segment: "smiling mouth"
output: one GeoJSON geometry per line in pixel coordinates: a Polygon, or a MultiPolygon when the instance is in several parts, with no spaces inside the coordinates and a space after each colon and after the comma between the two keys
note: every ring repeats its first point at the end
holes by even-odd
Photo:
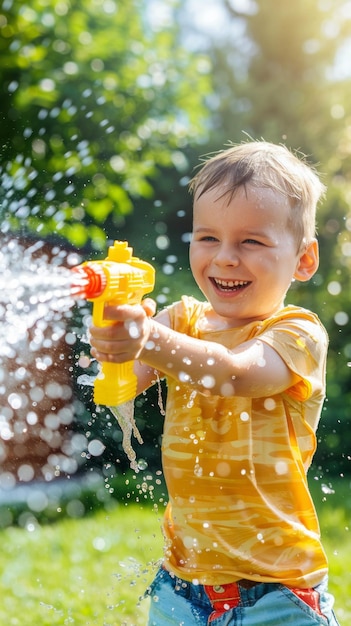
{"type": "Polygon", "coordinates": [[[247,287],[250,283],[249,281],[237,280],[226,280],[215,278],[211,278],[211,280],[217,289],[223,292],[235,292],[247,287]]]}

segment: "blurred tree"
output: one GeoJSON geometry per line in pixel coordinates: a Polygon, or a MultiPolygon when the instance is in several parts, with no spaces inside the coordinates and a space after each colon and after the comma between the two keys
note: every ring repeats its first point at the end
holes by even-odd
{"type": "MultiPolygon", "coordinates": [[[[180,46],[177,22],[172,16],[178,2],[164,0],[161,5],[155,1],[133,0],[118,3],[113,0],[88,0],[83,4],[77,0],[33,0],[30,4],[25,0],[0,0],[0,117],[0,233],[21,238],[30,235],[42,239],[54,236],[79,248],[85,248],[85,254],[106,252],[107,238],[128,238],[137,255],[151,259],[159,250],[162,264],[168,263],[167,214],[175,209],[177,192],[187,193],[179,182],[188,166],[186,152],[190,143],[195,145],[207,136],[206,121],[208,114],[205,99],[210,87],[209,79],[210,63],[204,55],[191,53],[180,46]],[[170,172],[171,182],[165,182],[170,172]]],[[[91,438],[102,436],[112,456],[116,459],[116,442],[120,446],[120,431],[106,411],[97,412],[90,400],[91,388],[79,387],[75,400],[76,428],[84,432],[86,446],[91,438]]],[[[76,381],[79,353],[88,351],[86,344],[77,341],[71,355],[64,354],[55,364],[61,369],[70,369],[76,381]]],[[[71,327],[79,337],[82,330],[82,316],[89,314],[88,307],[82,307],[71,321],[71,327]]],[[[161,429],[160,419],[157,415],[156,434],[151,433],[153,445],[161,429]]],[[[166,291],[167,273],[158,272],[162,283],[166,291]]]]}
{"type": "Polygon", "coordinates": [[[2,231],[32,231],[42,238],[54,232],[80,247],[89,244],[98,249],[105,249],[107,228],[116,229],[131,212],[136,199],[149,200],[153,195],[153,181],[164,167],[185,166],[184,150],[189,142],[195,143],[204,132],[206,113],[204,97],[209,88],[209,62],[200,55],[191,55],[179,45],[177,27],[172,18],[172,0],[163,2],[163,14],[156,18],[149,3],[140,0],[118,3],[113,0],[88,0],[83,5],[77,0],[33,0],[30,5],[24,0],[3,0],[0,12],[1,143],[2,231]]]}
{"type": "Polygon", "coordinates": [[[297,0],[293,3],[277,3],[273,0],[257,0],[246,3],[247,11],[237,9],[238,2],[234,0],[223,0],[223,5],[227,13],[228,28],[213,45],[212,51],[215,92],[218,96],[217,117],[217,127],[224,140],[242,138],[243,131],[255,138],[263,138],[269,141],[284,141],[291,147],[310,154],[312,148],[318,147],[317,160],[328,153],[328,148],[334,145],[342,124],[341,120],[331,119],[331,106],[338,101],[339,91],[329,88],[335,85],[334,70],[337,50],[350,34],[350,19],[345,13],[346,0],[339,0],[332,4],[315,0],[297,0]]]}
{"type": "Polygon", "coordinates": [[[83,10],[77,0],[33,0],[30,6],[23,0],[3,0],[0,12],[1,142],[2,230],[31,230],[41,237],[54,232],[78,245],[105,249],[106,236],[114,237],[117,232],[130,240],[136,252],[159,264],[157,295],[161,304],[185,291],[195,292],[187,264],[187,234],[190,229],[190,203],[185,186],[199,155],[220,149],[228,141],[240,142],[247,136],[281,142],[308,155],[309,162],[320,164],[329,195],[319,211],[320,270],[309,285],[295,286],[291,299],[318,312],[329,332],[328,399],[321,427],[321,444],[315,462],[327,471],[350,471],[349,437],[351,337],[350,322],[351,217],[349,208],[351,197],[351,78],[339,79],[336,64],[338,52],[350,36],[351,26],[348,0],[300,0],[290,3],[267,0],[249,0],[240,4],[235,0],[222,0],[226,27],[202,38],[203,48],[184,49],[178,42],[193,25],[173,17],[172,10],[186,6],[186,2],[134,0],[120,4],[111,0],[87,0],[83,10]]]}

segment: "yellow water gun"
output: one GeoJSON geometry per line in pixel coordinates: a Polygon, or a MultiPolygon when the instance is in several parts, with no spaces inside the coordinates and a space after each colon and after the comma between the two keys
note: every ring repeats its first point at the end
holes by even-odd
{"type": "MultiPolygon", "coordinates": [[[[103,327],[114,324],[114,322],[104,318],[105,305],[139,304],[144,296],[153,290],[155,281],[155,270],[152,265],[133,256],[133,250],[125,241],[114,241],[114,245],[109,247],[106,259],[98,261],[88,261],[71,269],[74,274],[71,290],[74,297],[83,298],[93,303],[92,317],[94,326],[103,327]]],[[[117,363],[103,362],[99,373],[94,382],[94,403],[109,406],[118,406],[134,398],[136,394],[137,382],[133,367],[133,360],[122,364],[117,363]]]]}

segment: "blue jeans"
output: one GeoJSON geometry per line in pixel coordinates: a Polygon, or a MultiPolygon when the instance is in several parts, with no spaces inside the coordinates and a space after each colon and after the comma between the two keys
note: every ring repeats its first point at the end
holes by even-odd
{"type": "Polygon", "coordinates": [[[334,600],[332,596],[327,591],[327,579],[315,588],[316,596],[319,600],[317,610],[310,606],[286,586],[278,583],[259,583],[249,588],[237,584],[238,596],[232,603],[237,605],[230,609],[230,602],[213,602],[213,595],[208,590],[217,589],[193,584],[179,579],[161,568],[147,592],[151,599],[148,626],[304,626],[339,626],[332,609],[334,600]]]}

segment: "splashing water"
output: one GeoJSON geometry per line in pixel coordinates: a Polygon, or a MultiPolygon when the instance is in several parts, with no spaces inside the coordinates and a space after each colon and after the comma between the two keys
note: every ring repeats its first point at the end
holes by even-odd
{"type": "Polygon", "coordinates": [[[139,443],[143,445],[143,440],[135,422],[134,415],[134,399],[117,407],[109,407],[111,412],[117,420],[123,434],[122,445],[123,449],[127,456],[130,462],[130,466],[135,472],[139,472],[139,466],[136,458],[136,454],[132,446],[131,439],[133,434],[139,443]]]}
{"type": "MultiPolygon", "coordinates": [[[[132,444],[132,437],[136,438],[139,444],[143,444],[143,440],[135,421],[134,414],[135,404],[134,406],[134,399],[117,406],[109,406],[108,408],[117,421],[122,432],[122,447],[130,462],[130,466],[136,473],[145,468],[143,459],[137,460],[136,454],[132,444]]],[[[163,402],[161,383],[157,372],[155,371],[156,382],[158,393],[158,404],[161,415],[165,416],[165,410],[163,402]]],[[[90,386],[94,385],[95,376],[84,374],[79,376],[77,380],[79,384],[90,386]]]]}
{"type": "MultiPolygon", "coordinates": [[[[0,253],[0,313],[2,321],[0,328],[0,396],[7,394],[6,403],[12,406],[10,410],[4,409],[0,410],[0,461],[1,459],[1,439],[7,440],[13,437],[17,426],[10,428],[9,421],[22,409],[21,422],[25,421],[34,412],[27,412],[28,398],[16,391],[20,387],[19,378],[27,378],[27,395],[37,403],[37,399],[46,395],[47,383],[43,384],[43,390],[38,391],[37,376],[36,372],[41,372],[42,377],[51,379],[50,366],[54,365],[51,353],[55,343],[63,339],[67,341],[66,318],[76,300],[72,291],[72,275],[70,267],[76,266],[81,260],[76,253],[68,253],[57,246],[50,249],[50,259],[45,249],[45,242],[37,242],[27,247],[20,244],[18,240],[10,240],[3,244],[0,253]]],[[[134,418],[134,399],[119,406],[108,407],[122,429],[122,447],[128,458],[132,469],[137,473],[141,468],[132,445],[132,436],[142,445],[143,441],[134,418]]],[[[93,386],[96,377],[84,374],[78,377],[77,382],[82,385],[93,386]]],[[[158,399],[160,410],[164,414],[160,383],[158,379],[159,394],[158,399]]],[[[55,394],[59,396],[62,390],[58,385],[55,394]]],[[[50,421],[55,421],[52,411],[50,421]]],[[[45,422],[50,422],[47,414],[45,422]]],[[[38,420],[35,415],[33,424],[38,420]]]]}
{"type": "Polygon", "coordinates": [[[77,468],[77,460],[68,452],[70,432],[67,428],[74,418],[74,406],[70,373],[64,358],[67,346],[74,344],[75,338],[67,328],[67,321],[71,316],[71,310],[75,301],[70,290],[71,276],[69,267],[79,263],[78,255],[40,241],[32,244],[15,240],[2,240],[0,252],[0,423],[0,489],[8,489],[15,485],[17,479],[27,482],[33,479],[38,471],[48,482],[61,472],[74,473],[77,468]]]}
{"type": "MultiPolygon", "coordinates": [[[[140,444],[143,444],[143,440],[135,422],[134,415],[134,399],[117,407],[108,407],[118,422],[123,434],[122,447],[130,462],[130,467],[137,473],[140,469],[144,469],[143,464],[146,462],[142,460],[136,461],[136,454],[132,446],[131,439],[133,434],[140,444]]],[[[160,379],[156,370],[155,373],[158,395],[158,404],[161,415],[165,415],[165,412],[162,395],[162,391],[160,379]]]]}
{"type": "MultiPolygon", "coordinates": [[[[70,310],[75,301],[72,296],[71,289],[71,274],[68,268],[62,266],[64,256],[69,264],[74,265],[80,260],[76,254],[67,255],[66,251],[61,251],[58,247],[53,249],[53,258],[49,263],[47,257],[44,253],[38,257],[34,257],[44,246],[43,242],[38,242],[27,248],[23,247],[16,239],[3,244],[0,253],[0,316],[2,323],[0,329],[0,354],[12,358],[16,356],[15,347],[28,339],[28,331],[36,326],[41,319],[47,323],[59,320],[57,313],[64,313],[70,310]]],[[[37,332],[35,341],[37,349],[40,348],[39,332],[37,332]]],[[[61,337],[61,330],[57,333],[61,337]]],[[[32,345],[31,350],[36,346],[32,345]]]]}
{"type": "MultiPolygon", "coordinates": [[[[134,418],[134,399],[117,406],[109,406],[108,408],[117,421],[118,424],[122,432],[122,447],[130,463],[130,466],[137,474],[141,468],[139,460],[138,462],[132,444],[132,436],[135,437],[139,444],[143,444],[143,440],[134,418]]],[[[95,376],[84,374],[78,377],[77,382],[82,385],[90,386],[94,386],[95,376]]]]}

